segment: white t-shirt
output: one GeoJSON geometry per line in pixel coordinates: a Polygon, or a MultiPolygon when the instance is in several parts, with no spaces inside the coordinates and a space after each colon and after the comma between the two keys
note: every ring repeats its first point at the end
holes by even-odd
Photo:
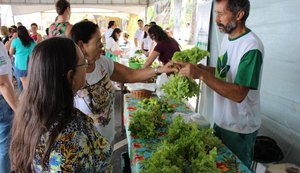
{"type": "MultiPolygon", "coordinates": [[[[12,82],[12,68],[11,61],[8,55],[8,53],[3,43],[1,41],[0,44],[0,75],[9,75],[10,82],[12,82]]],[[[1,93],[0,91],[0,95],[2,95],[1,93]]]]}
{"type": "Polygon", "coordinates": [[[143,29],[139,29],[141,28],[137,29],[137,31],[135,33],[134,38],[138,40],[138,48],[141,48],[142,41],[143,39],[144,33],[143,29]]]}
{"type": "Polygon", "coordinates": [[[111,36],[114,30],[113,28],[109,28],[105,33],[105,38],[106,44],[108,41],[108,40],[111,36]]]}
{"type": "Polygon", "coordinates": [[[114,62],[110,59],[106,58],[105,56],[101,56],[100,59],[96,60],[95,64],[95,68],[93,72],[86,74],[86,81],[87,85],[82,89],[78,91],[75,97],[74,102],[74,106],[90,117],[94,120],[94,124],[97,129],[104,137],[108,138],[110,142],[113,142],[114,136],[115,130],[114,132],[115,127],[114,116],[114,88],[110,79],[110,77],[114,70],[114,62]]]}
{"type": "Polygon", "coordinates": [[[118,42],[117,42],[111,37],[109,37],[107,42],[106,45],[106,49],[110,51],[110,52],[114,52],[116,50],[121,50],[118,42]]]}
{"type": "Polygon", "coordinates": [[[261,76],[261,69],[264,52],[264,48],[262,43],[258,37],[250,30],[243,35],[235,39],[229,39],[227,34],[224,36],[219,56],[215,73],[216,77],[227,82],[237,84],[241,86],[245,86],[251,88],[244,100],[240,103],[235,102],[222,96],[215,92],[214,95],[214,111],[213,109],[214,120],[217,125],[227,130],[239,133],[247,134],[252,133],[259,129],[261,124],[261,120],[259,116],[260,110],[260,101],[259,84],[261,76]]]}
{"type": "Polygon", "coordinates": [[[148,35],[147,37],[142,39],[144,40],[142,41],[144,45],[144,49],[148,50],[149,52],[151,49],[152,40],[148,35]]]}

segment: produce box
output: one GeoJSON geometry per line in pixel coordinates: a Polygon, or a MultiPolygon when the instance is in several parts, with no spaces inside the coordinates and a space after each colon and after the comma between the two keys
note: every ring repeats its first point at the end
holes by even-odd
{"type": "Polygon", "coordinates": [[[130,58],[129,59],[129,67],[135,69],[137,69],[142,68],[142,67],[145,62],[146,61],[142,58],[136,57],[132,57],[130,58]]]}
{"type": "Polygon", "coordinates": [[[129,67],[133,69],[138,69],[142,68],[143,64],[144,63],[135,63],[129,62],[129,67]]]}

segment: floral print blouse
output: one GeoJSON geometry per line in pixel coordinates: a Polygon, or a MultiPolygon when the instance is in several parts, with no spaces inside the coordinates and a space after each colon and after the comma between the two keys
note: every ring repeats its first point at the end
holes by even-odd
{"type": "Polygon", "coordinates": [[[67,124],[65,129],[59,134],[56,140],[53,145],[49,148],[48,153],[46,157],[48,161],[42,167],[42,160],[47,141],[49,136],[49,132],[45,133],[41,138],[40,142],[36,148],[36,153],[33,161],[32,166],[33,171],[38,173],[47,172],[87,172],[91,173],[93,172],[102,173],[111,172],[111,157],[112,151],[111,144],[97,131],[93,125],[93,120],[88,117],[78,110],[74,108],[73,115],[74,113],[75,117],[72,121],[67,124]]]}

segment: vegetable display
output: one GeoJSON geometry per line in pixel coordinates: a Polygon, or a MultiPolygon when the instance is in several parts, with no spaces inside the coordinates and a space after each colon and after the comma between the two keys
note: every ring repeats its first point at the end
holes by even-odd
{"type": "Polygon", "coordinates": [[[138,110],[134,112],[131,118],[131,122],[132,121],[129,126],[129,131],[131,131],[131,134],[139,138],[150,138],[158,136],[160,132],[159,129],[159,128],[166,127],[167,123],[166,122],[163,118],[162,114],[159,113],[154,111],[138,110]]]}
{"type": "Polygon", "coordinates": [[[141,50],[137,50],[136,49],[135,54],[143,54],[143,51],[141,50]]]}
{"type": "Polygon", "coordinates": [[[137,103],[137,110],[132,114],[131,118],[131,122],[129,126],[129,131],[131,131],[131,133],[139,138],[150,138],[158,136],[161,131],[159,129],[167,126],[167,123],[163,114],[164,113],[174,112],[172,106],[168,103],[158,99],[159,98],[147,98],[137,103]]]}
{"type": "Polygon", "coordinates": [[[129,63],[133,63],[144,64],[145,62],[146,61],[142,58],[135,57],[131,57],[130,59],[129,57],[129,63]]]}
{"type": "MultiPolygon", "coordinates": [[[[173,74],[175,75],[171,75],[169,81],[163,85],[162,85],[161,89],[163,90],[166,95],[167,98],[173,99],[180,102],[196,95],[200,92],[199,85],[192,79],[188,77],[181,76],[178,74],[173,74]]],[[[180,52],[175,52],[172,58],[172,60],[177,61],[190,62],[188,63],[196,64],[201,60],[207,56],[209,56],[209,52],[207,51],[202,50],[196,47],[189,50],[185,50],[180,52]]]]}
{"type": "Polygon", "coordinates": [[[215,173],[220,171],[216,166],[215,159],[217,155],[217,151],[216,146],[220,144],[220,140],[213,135],[211,129],[198,129],[196,124],[192,123],[185,123],[182,117],[178,116],[173,120],[173,124],[169,127],[168,132],[166,139],[162,143],[162,144],[155,153],[153,153],[151,157],[143,161],[145,167],[142,171],[142,173],[206,173],[215,173]]]}
{"type": "Polygon", "coordinates": [[[156,98],[147,98],[137,103],[137,107],[144,110],[148,111],[152,111],[164,113],[170,113],[174,111],[173,107],[166,101],[160,100],[156,98]]]}

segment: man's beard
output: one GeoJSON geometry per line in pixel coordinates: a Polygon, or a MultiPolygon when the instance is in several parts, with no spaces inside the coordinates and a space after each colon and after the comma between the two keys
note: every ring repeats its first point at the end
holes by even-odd
{"type": "Polygon", "coordinates": [[[221,27],[223,28],[221,30],[219,27],[220,32],[227,33],[227,34],[231,34],[237,27],[237,23],[234,19],[230,21],[226,26],[221,23],[217,23],[218,26],[221,27]]]}

